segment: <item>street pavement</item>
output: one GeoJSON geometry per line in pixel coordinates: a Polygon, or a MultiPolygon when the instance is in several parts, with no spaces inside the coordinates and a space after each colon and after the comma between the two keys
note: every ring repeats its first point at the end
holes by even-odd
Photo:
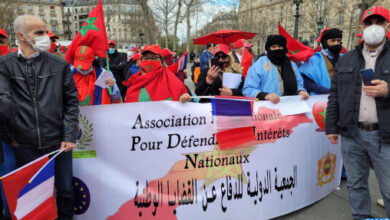
{"type": "MultiPolygon", "coordinates": [[[[301,209],[289,214],[276,218],[275,220],[341,220],[353,220],[349,206],[349,201],[347,189],[346,180],[342,180],[339,189],[335,191],[326,197],[319,201],[311,205],[301,209]]],[[[376,200],[382,198],[374,171],[371,168],[369,179],[369,187],[371,195],[372,205],[372,211],[373,217],[378,218],[386,218],[386,214],[385,209],[381,208],[376,204],[376,200]]],[[[195,86],[191,78],[191,65],[193,65],[188,62],[186,71],[187,73],[187,78],[184,82],[194,95],[195,86]]]]}

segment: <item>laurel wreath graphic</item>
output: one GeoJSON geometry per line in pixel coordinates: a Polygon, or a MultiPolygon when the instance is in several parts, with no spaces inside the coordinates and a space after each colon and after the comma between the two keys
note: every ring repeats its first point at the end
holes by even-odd
{"type": "Polygon", "coordinates": [[[92,125],[86,117],[81,114],[79,116],[79,123],[81,124],[82,128],[82,135],[80,139],[79,139],[77,143],[77,147],[80,149],[84,149],[88,146],[90,146],[90,142],[92,141],[93,135],[93,127],[92,125]]]}

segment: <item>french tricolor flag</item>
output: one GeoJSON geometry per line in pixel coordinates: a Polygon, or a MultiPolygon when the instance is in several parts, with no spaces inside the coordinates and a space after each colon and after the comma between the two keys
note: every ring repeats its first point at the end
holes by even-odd
{"type": "Polygon", "coordinates": [[[35,219],[44,220],[52,220],[57,218],[56,202],[54,195],[54,157],[49,160],[48,154],[6,175],[2,179],[2,183],[13,220],[31,220],[35,219]]]}
{"type": "Polygon", "coordinates": [[[211,99],[212,109],[213,116],[216,121],[217,130],[216,137],[221,150],[237,147],[243,144],[250,142],[255,141],[255,138],[253,126],[253,119],[252,115],[253,109],[253,100],[239,99],[224,98],[220,97],[215,98],[211,99]]]}

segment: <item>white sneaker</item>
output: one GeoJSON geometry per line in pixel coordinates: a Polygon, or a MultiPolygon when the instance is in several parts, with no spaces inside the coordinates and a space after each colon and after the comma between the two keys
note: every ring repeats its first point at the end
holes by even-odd
{"type": "Polygon", "coordinates": [[[378,199],[377,201],[377,205],[383,208],[385,208],[383,199],[378,199]]]}

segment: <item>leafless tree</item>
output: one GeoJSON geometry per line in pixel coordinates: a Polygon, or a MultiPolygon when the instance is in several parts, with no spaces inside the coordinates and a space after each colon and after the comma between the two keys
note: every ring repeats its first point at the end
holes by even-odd
{"type": "MultiPolygon", "coordinates": [[[[176,39],[177,37],[177,30],[179,22],[182,20],[182,16],[181,11],[183,3],[183,0],[177,0],[177,7],[176,7],[177,9],[175,18],[174,27],[174,32],[173,34],[176,39]]],[[[176,41],[174,41],[173,48],[174,51],[178,50],[177,49],[177,45],[176,41]]]]}
{"type": "Polygon", "coordinates": [[[163,28],[163,30],[165,34],[165,47],[168,47],[169,29],[170,25],[174,22],[173,21],[174,14],[172,13],[176,7],[178,3],[176,0],[152,0],[151,3],[153,4],[149,5],[152,7],[154,16],[155,16],[156,20],[163,28]]]}
{"type": "Polygon", "coordinates": [[[191,37],[191,17],[195,11],[201,11],[202,7],[202,5],[204,2],[204,0],[183,0],[184,5],[186,6],[185,10],[185,14],[187,30],[187,45],[188,53],[190,53],[191,37]]]}
{"type": "Polygon", "coordinates": [[[142,11],[143,19],[144,17],[146,36],[146,43],[148,44],[152,44],[156,42],[155,38],[154,37],[153,30],[155,26],[154,22],[153,21],[153,14],[150,10],[149,6],[148,5],[148,0],[136,0],[140,6],[142,11]]]}
{"type": "Polygon", "coordinates": [[[16,16],[16,12],[15,7],[14,0],[0,0],[0,28],[2,28],[6,30],[10,28],[9,27],[13,22],[13,21],[16,16]]]}

